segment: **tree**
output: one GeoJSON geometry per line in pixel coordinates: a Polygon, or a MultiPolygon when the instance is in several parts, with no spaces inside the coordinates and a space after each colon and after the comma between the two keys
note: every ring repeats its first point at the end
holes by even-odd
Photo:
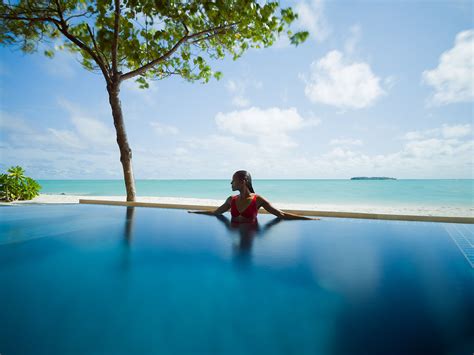
{"type": "Polygon", "coordinates": [[[235,59],[239,58],[248,48],[270,47],[281,34],[287,34],[292,44],[297,45],[305,40],[309,33],[305,31],[292,34],[288,27],[298,17],[291,8],[280,8],[278,2],[270,1],[263,5],[253,0],[204,0],[200,1],[168,0],[22,0],[13,2],[2,0],[0,7],[0,44],[19,46],[25,53],[34,53],[43,44],[47,46],[44,54],[52,58],[56,49],[64,49],[80,54],[83,67],[90,71],[98,71],[104,78],[111,108],[123,170],[128,201],[134,201],[136,193],[132,165],[132,152],[127,138],[119,95],[121,82],[134,78],[142,88],[148,88],[148,80],[159,80],[175,74],[187,80],[208,82],[213,77],[219,79],[223,73],[212,71],[207,61],[230,55],[235,59]],[[53,43],[64,40],[54,48],[53,43]]]}
{"type": "Polygon", "coordinates": [[[29,177],[25,177],[23,168],[19,166],[12,166],[7,170],[7,174],[0,174],[0,200],[9,202],[19,200],[30,200],[38,195],[41,187],[36,181],[29,177]]]}

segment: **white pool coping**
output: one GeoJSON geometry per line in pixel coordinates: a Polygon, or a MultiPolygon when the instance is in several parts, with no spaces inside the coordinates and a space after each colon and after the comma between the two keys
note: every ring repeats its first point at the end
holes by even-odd
{"type": "MultiPolygon", "coordinates": [[[[350,212],[304,210],[281,209],[285,212],[293,213],[306,216],[325,217],[348,218],[387,220],[414,221],[451,223],[474,224],[474,218],[470,217],[436,216],[411,215],[370,213],[350,212]]],[[[218,207],[216,206],[181,204],[158,203],[146,202],[132,202],[108,200],[86,199],[80,199],[78,203],[83,204],[114,205],[115,206],[142,207],[148,207],[174,209],[197,210],[206,210],[210,211],[214,210],[218,207]]],[[[268,212],[262,209],[258,211],[261,213],[268,214],[268,212]]]]}

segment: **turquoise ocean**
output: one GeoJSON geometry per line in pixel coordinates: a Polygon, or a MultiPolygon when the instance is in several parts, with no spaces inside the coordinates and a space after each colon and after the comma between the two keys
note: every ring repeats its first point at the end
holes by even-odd
{"type": "MultiPolygon", "coordinates": [[[[442,206],[470,208],[474,207],[474,179],[432,179],[368,180],[319,179],[309,180],[262,180],[253,180],[255,192],[274,202],[304,204],[380,205],[387,206],[442,206]]],[[[230,180],[136,180],[137,196],[197,198],[204,199],[223,200],[230,195],[239,193],[231,190],[230,180]]],[[[42,187],[41,194],[58,194],[96,196],[121,196],[126,194],[123,180],[38,180],[42,187]]]]}

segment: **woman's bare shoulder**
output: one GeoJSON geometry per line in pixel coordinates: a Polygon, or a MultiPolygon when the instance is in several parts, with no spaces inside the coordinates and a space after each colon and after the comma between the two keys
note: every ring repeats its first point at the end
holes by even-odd
{"type": "Polygon", "coordinates": [[[263,197],[263,196],[256,194],[254,194],[258,197],[256,198],[258,203],[260,204],[264,203],[268,203],[268,200],[263,197]]]}

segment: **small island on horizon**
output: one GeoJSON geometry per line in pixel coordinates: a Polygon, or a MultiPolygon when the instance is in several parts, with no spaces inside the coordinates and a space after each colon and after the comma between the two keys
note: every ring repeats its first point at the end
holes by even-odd
{"type": "Polygon", "coordinates": [[[397,180],[396,178],[390,177],[353,177],[349,180],[397,180]]]}

